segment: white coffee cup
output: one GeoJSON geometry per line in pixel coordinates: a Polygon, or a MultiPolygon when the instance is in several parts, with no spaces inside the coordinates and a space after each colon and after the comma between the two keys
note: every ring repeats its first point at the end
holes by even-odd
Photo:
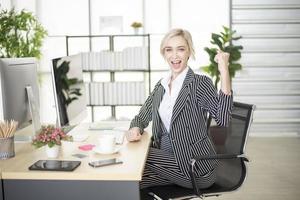
{"type": "Polygon", "coordinates": [[[63,156],[67,157],[68,156],[72,155],[76,151],[77,147],[76,143],[71,141],[61,141],[62,152],[63,156]]]}
{"type": "Polygon", "coordinates": [[[99,144],[99,150],[103,153],[112,153],[115,149],[115,144],[116,140],[115,135],[109,134],[111,135],[102,135],[98,138],[99,144]]]}

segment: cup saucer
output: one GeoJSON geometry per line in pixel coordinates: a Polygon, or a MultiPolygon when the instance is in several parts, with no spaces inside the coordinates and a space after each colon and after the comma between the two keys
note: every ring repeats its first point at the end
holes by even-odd
{"type": "Polygon", "coordinates": [[[101,146],[95,146],[93,149],[94,152],[100,154],[114,154],[118,152],[119,152],[119,151],[121,148],[121,146],[116,146],[113,151],[109,152],[103,152],[100,147],[101,146]]]}

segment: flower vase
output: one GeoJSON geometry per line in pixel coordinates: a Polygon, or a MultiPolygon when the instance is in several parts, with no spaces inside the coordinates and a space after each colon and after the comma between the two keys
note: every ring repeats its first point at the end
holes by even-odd
{"type": "Polygon", "coordinates": [[[139,34],[139,28],[134,28],[134,34],[137,35],[139,34]]]}
{"type": "Polygon", "coordinates": [[[56,145],[52,146],[54,147],[48,147],[50,146],[46,145],[46,153],[48,158],[57,158],[59,156],[60,150],[60,146],[56,145]]]}

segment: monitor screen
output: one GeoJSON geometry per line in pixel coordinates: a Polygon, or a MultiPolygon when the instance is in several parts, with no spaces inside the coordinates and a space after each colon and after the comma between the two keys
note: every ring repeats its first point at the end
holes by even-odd
{"type": "Polygon", "coordinates": [[[72,56],[69,56],[58,58],[52,60],[52,76],[57,115],[58,124],[60,127],[77,125],[86,117],[87,113],[86,105],[85,86],[83,80],[83,76],[81,64],[81,59],[80,55],[76,55],[72,56]]]}
{"type": "Polygon", "coordinates": [[[23,128],[29,125],[33,122],[37,122],[34,125],[34,130],[36,131],[40,128],[39,109],[39,93],[37,77],[37,63],[35,58],[5,58],[0,60],[0,69],[1,77],[0,75],[1,82],[0,93],[2,97],[0,100],[2,114],[1,118],[7,120],[13,120],[18,121],[19,125],[18,126],[19,129],[23,128]]]}

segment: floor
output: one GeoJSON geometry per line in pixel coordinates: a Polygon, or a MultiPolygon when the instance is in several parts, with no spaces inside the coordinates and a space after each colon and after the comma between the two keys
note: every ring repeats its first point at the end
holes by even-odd
{"type": "Polygon", "coordinates": [[[300,199],[300,138],[293,137],[287,138],[278,137],[276,138],[272,138],[250,137],[247,146],[246,153],[250,161],[248,168],[248,176],[243,186],[236,192],[225,194],[219,197],[205,198],[211,200],[227,200],[231,199],[244,200],[298,200],[300,199]]]}

